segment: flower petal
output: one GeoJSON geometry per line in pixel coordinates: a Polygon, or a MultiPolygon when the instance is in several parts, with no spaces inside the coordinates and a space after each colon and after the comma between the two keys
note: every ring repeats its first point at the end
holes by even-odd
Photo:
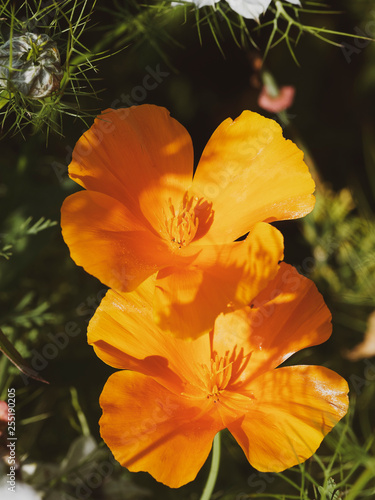
{"type": "Polygon", "coordinates": [[[271,225],[259,222],[244,241],[220,246],[194,246],[194,251],[199,251],[196,259],[191,266],[185,268],[179,267],[165,268],[158,273],[156,283],[154,303],[155,319],[162,329],[182,338],[196,338],[212,329],[216,317],[223,311],[227,311],[229,307],[240,307],[250,302],[275,276],[278,270],[278,263],[283,257],[283,241],[281,233],[271,225]]]}
{"type": "Polygon", "coordinates": [[[69,167],[69,174],[71,178],[86,189],[103,193],[117,199],[141,220],[143,213],[154,228],[158,220],[163,220],[162,210],[167,192],[173,204],[178,206],[181,201],[183,193],[188,189],[191,183],[193,170],[193,149],[190,136],[184,127],[171,117],[165,108],[152,105],[142,105],[134,107],[114,110],[108,108],[96,119],[93,125],[79,140],[74,148],[72,161],[69,167]]]}
{"type": "Polygon", "coordinates": [[[222,423],[205,412],[204,407],[205,401],[190,400],[174,394],[165,389],[151,378],[134,372],[122,371],[112,375],[106,383],[100,399],[103,415],[100,421],[101,435],[120,464],[132,471],[145,471],[150,473],[154,478],[170,487],[177,488],[193,480],[208,457],[215,434],[223,428],[222,423]]]}
{"type": "Polygon", "coordinates": [[[185,342],[160,330],[153,320],[153,297],[155,285],[155,277],[151,277],[143,283],[133,292],[122,294],[113,290],[109,290],[96,311],[88,326],[88,341],[94,348],[97,355],[106,363],[117,368],[129,369],[151,376],[164,386],[178,394],[184,393],[195,394],[200,393],[202,375],[198,367],[210,364],[210,341],[207,335],[193,342],[185,342]]]}
{"type": "Polygon", "coordinates": [[[167,244],[143,225],[120,203],[116,200],[100,193],[87,191],[81,191],[66,198],[63,204],[61,221],[63,238],[69,247],[72,259],[79,265],[106,285],[124,291],[132,290],[161,267],[171,262],[167,244]]]}
{"type": "Polygon", "coordinates": [[[213,203],[214,217],[213,223],[205,239],[217,243],[230,242],[247,233],[256,222],[299,218],[310,212],[314,205],[314,182],[303,160],[303,153],[290,141],[283,138],[281,128],[276,122],[249,111],[245,111],[234,121],[228,119],[221,124],[214,133],[206,146],[194,177],[192,189],[196,194],[213,203]]]}
{"type": "Polygon", "coordinates": [[[252,19],[259,20],[259,16],[265,12],[272,0],[226,0],[230,6],[235,12],[248,19],[252,19]]]}
{"type": "Polygon", "coordinates": [[[221,357],[237,345],[239,349],[243,348],[243,355],[251,355],[250,361],[236,381],[241,382],[256,377],[261,373],[275,368],[296,352],[304,348],[320,344],[328,339],[332,331],[331,314],[325,303],[323,298],[312,281],[299,274],[295,268],[282,262],[278,274],[252,302],[251,306],[226,314],[220,314],[215,323],[213,348],[221,357]]]}
{"type": "Polygon", "coordinates": [[[272,113],[279,113],[287,109],[292,106],[294,100],[295,92],[295,86],[284,86],[280,88],[277,95],[273,95],[269,93],[268,86],[264,85],[258,97],[258,106],[272,113]]]}
{"type": "Polygon", "coordinates": [[[180,5],[186,5],[186,3],[192,3],[196,5],[199,8],[206,6],[212,6],[212,7],[220,0],[182,0],[180,1],[172,2],[171,5],[173,7],[180,5]]]}
{"type": "Polygon", "coordinates": [[[276,369],[262,375],[250,384],[254,397],[251,401],[252,405],[250,410],[248,397],[241,402],[236,397],[237,413],[241,412],[241,403],[243,417],[226,424],[229,430],[241,446],[251,465],[261,472],[279,472],[304,461],[314,454],[324,437],[347,412],[348,404],[348,385],[342,377],[327,368],[315,366],[296,366],[276,369]]]}

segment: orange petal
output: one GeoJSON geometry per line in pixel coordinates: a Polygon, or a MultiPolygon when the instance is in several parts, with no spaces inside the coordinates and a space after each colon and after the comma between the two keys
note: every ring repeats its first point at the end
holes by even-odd
{"type": "MultiPolygon", "coordinates": [[[[327,368],[315,366],[296,366],[277,369],[264,374],[249,384],[253,397],[249,405],[249,398],[235,399],[234,404],[238,413],[242,413],[242,417],[227,424],[229,430],[241,446],[251,465],[260,471],[269,472],[279,472],[303,462],[314,454],[324,437],[347,412],[348,404],[348,385],[342,377],[327,368]]],[[[234,411],[232,407],[228,413],[231,420],[234,411]]]]}
{"type": "Polygon", "coordinates": [[[259,222],[244,241],[220,246],[194,246],[194,250],[198,252],[198,256],[191,266],[185,268],[179,267],[172,267],[161,270],[157,276],[154,301],[155,319],[162,329],[170,332],[174,335],[183,338],[196,338],[212,329],[216,317],[223,311],[227,311],[229,307],[240,307],[250,302],[275,276],[278,270],[278,263],[283,257],[283,241],[281,233],[271,225],[259,222]]]}
{"type": "Polygon", "coordinates": [[[191,184],[193,169],[193,149],[190,136],[184,127],[171,117],[165,108],[152,105],[142,105],[115,110],[107,109],[96,119],[93,125],[79,140],[74,148],[72,161],[69,167],[70,177],[86,189],[103,193],[119,200],[135,215],[141,219],[142,214],[146,215],[153,226],[162,216],[163,203],[170,197],[173,203],[178,207],[184,193],[191,184]]]}
{"type": "Polygon", "coordinates": [[[315,200],[313,196],[314,184],[307,167],[303,161],[303,154],[294,143],[283,138],[281,128],[276,122],[249,111],[245,111],[234,121],[228,119],[219,126],[210,139],[203,153],[194,178],[192,190],[213,204],[214,220],[206,238],[215,243],[224,243],[232,241],[247,233],[256,222],[299,218],[312,211],[315,200]]]}
{"type": "Polygon", "coordinates": [[[122,371],[112,375],[106,383],[100,399],[103,415],[100,421],[101,435],[120,464],[132,471],[147,471],[157,480],[173,488],[177,488],[193,480],[208,457],[215,434],[222,429],[222,424],[204,411],[205,401],[190,400],[172,393],[161,386],[151,378],[134,372],[122,371]]]}
{"type": "Polygon", "coordinates": [[[100,193],[87,191],[81,191],[68,197],[63,203],[61,221],[63,238],[69,247],[72,259],[107,286],[126,291],[133,289],[149,276],[171,261],[166,243],[143,225],[120,203],[116,200],[100,193]]]}
{"type": "Polygon", "coordinates": [[[231,352],[236,344],[240,350],[242,347],[245,355],[251,354],[250,361],[237,382],[251,379],[258,376],[262,373],[278,366],[293,354],[301,349],[323,343],[329,338],[332,329],[331,320],[331,314],[325,303],[323,298],[312,281],[299,274],[294,267],[281,262],[278,274],[252,302],[251,306],[218,317],[215,323],[213,349],[222,357],[227,351],[231,352]]]}
{"type": "Polygon", "coordinates": [[[155,285],[155,278],[151,277],[143,283],[133,292],[121,294],[113,290],[109,290],[96,311],[88,326],[88,341],[94,348],[97,355],[106,363],[117,368],[130,369],[153,377],[162,385],[179,394],[184,393],[195,394],[200,393],[202,375],[197,367],[210,364],[210,341],[207,335],[194,342],[186,342],[162,332],[155,323],[153,319],[153,296],[155,285]]]}

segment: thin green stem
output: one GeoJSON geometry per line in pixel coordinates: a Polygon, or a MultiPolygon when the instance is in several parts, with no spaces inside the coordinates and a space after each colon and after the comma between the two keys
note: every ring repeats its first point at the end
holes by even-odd
{"type": "Polygon", "coordinates": [[[375,468],[372,467],[365,469],[357,480],[355,484],[351,487],[350,491],[346,497],[347,500],[353,500],[358,497],[357,495],[361,493],[367,484],[374,476],[374,469],[375,468]]]}
{"type": "Polygon", "coordinates": [[[321,32],[325,34],[339,35],[346,36],[352,38],[364,39],[365,40],[374,41],[374,39],[369,37],[358,36],[357,34],[353,34],[341,33],[337,31],[308,25],[303,25],[291,17],[286,11],[281,1],[277,0],[276,3],[276,18],[282,16],[291,26],[295,26],[299,29],[319,38],[326,42],[338,47],[341,47],[341,44],[333,41],[319,34],[321,32]]]}
{"type": "Polygon", "coordinates": [[[210,472],[204,489],[200,500],[209,500],[212,494],[217,478],[219,468],[220,458],[220,433],[217,433],[213,441],[212,455],[212,459],[210,472]]]}
{"type": "Polygon", "coordinates": [[[77,416],[78,419],[81,426],[82,432],[85,437],[90,436],[90,430],[85,416],[82,410],[78,399],[78,395],[77,390],[73,387],[71,387],[70,390],[71,395],[72,405],[76,412],[77,416]]]}
{"type": "Polygon", "coordinates": [[[9,364],[9,361],[7,357],[3,354],[1,358],[0,359],[0,398],[4,400],[5,400],[5,396],[7,392],[6,389],[7,391],[6,377],[9,364]]]}

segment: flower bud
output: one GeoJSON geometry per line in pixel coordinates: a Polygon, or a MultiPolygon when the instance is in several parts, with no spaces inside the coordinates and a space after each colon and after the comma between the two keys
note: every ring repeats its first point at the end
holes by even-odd
{"type": "Polygon", "coordinates": [[[60,56],[56,45],[49,36],[42,34],[26,33],[22,35],[15,36],[0,47],[0,90],[6,89],[12,92],[18,91],[24,95],[32,99],[40,99],[48,96],[58,89],[64,72],[61,68],[60,56]]]}

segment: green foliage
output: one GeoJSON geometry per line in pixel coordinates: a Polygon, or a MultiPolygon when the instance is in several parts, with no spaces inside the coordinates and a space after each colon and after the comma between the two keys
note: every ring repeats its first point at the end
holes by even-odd
{"type": "Polygon", "coordinates": [[[24,360],[19,352],[12,344],[0,329],[0,350],[20,371],[27,376],[33,378],[38,381],[45,382],[43,378],[39,376],[37,372],[28,366],[27,362],[24,360]]]}
{"type": "Polygon", "coordinates": [[[52,221],[43,217],[41,217],[38,221],[31,225],[32,221],[32,217],[29,217],[25,220],[23,220],[19,213],[14,213],[14,219],[10,224],[11,229],[9,232],[2,235],[3,243],[3,247],[0,256],[1,256],[8,260],[11,256],[13,247],[17,250],[20,250],[27,245],[28,236],[35,235],[48,228],[57,225],[57,221],[52,221]]]}
{"type": "Polygon", "coordinates": [[[2,257],[8,260],[12,254],[11,249],[12,249],[12,245],[8,244],[2,244],[2,246],[0,252],[0,257],[2,257]]]}
{"type": "Polygon", "coordinates": [[[299,65],[295,49],[301,37],[305,35],[313,36],[326,43],[339,47],[342,45],[337,39],[342,37],[346,37],[374,41],[371,37],[329,29],[321,25],[321,27],[306,23],[306,19],[322,15],[339,15],[338,11],[330,10],[325,2],[303,1],[300,7],[280,0],[270,3],[267,15],[261,18],[261,22],[257,23],[253,20],[246,20],[240,15],[232,11],[229,5],[224,2],[220,2],[212,7],[205,7],[197,9],[189,3],[183,7],[187,16],[190,11],[195,11],[196,23],[200,39],[202,41],[201,29],[204,25],[208,27],[216,43],[222,52],[221,41],[225,39],[227,30],[239,47],[247,47],[251,45],[259,49],[255,35],[261,31],[266,31],[267,42],[265,47],[261,47],[266,58],[270,50],[282,42],[285,42],[295,63],[299,65]]]}
{"type": "Polygon", "coordinates": [[[328,498],[332,500],[339,500],[341,496],[342,498],[342,494],[340,491],[337,487],[335,481],[330,477],[327,482],[327,486],[323,487],[319,486],[318,490],[321,496],[321,498],[328,498]]]}
{"type": "Polygon", "coordinates": [[[95,95],[87,72],[95,70],[94,63],[101,58],[102,54],[92,52],[83,45],[80,39],[88,27],[95,3],[84,0],[72,0],[54,1],[46,3],[38,0],[24,1],[15,8],[13,3],[7,2],[0,8],[0,17],[3,23],[2,30],[3,43],[24,32],[43,33],[49,36],[57,45],[61,57],[64,61],[62,66],[63,76],[59,89],[48,97],[37,99],[31,99],[17,90],[2,92],[1,112],[2,130],[7,133],[20,131],[27,125],[31,125],[35,131],[47,126],[47,136],[49,128],[59,131],[62,125],[62,113],[83,118],[89,114],[81,109],[80,99],[85,96],[95,95]]]}
{"type": "MultiPolygon", "coordinates": [[[[171,64],[166,48],[184,47],[175,37],[170,34],[168,30],[173,24],[177,25],[181,23],[183,19],[176,8],[171,8],[169,2],[162,1],[158,2],[151,2],[149,5],[132,0],[126,2],[122,2],[115,0],[111,9],[103,6],[100,8],[104,12],[116,12],[111,29],[112,42],[115,49],[119,49],[126,47],[133,51],[139,50],[143,46],[148,45],[153,48],[160,57],[169,65],[171,64]]],[[[100,30],[108,32],[108,26],[104,26],[100,30]]]]}
{"type": "Polygon", "coordinates": [[[328,286],[329,292],[336,302],[367,305],[375,308],[375,219],[362,217],[354,212],[354,203],[349,191],[345,189],[337,194],[324,190],[317,194],[316,208],[303,221],[304,235],[312,247],[315,260],[313,279],[328,286]]]}
{"type": "Polygon", "coordinates": [[[86,123],[95,113],[94,108],[87,108],[86,102],[88,97],[93,97],[97,106],[97,94],[102,89],[95,89],[93,83],[96,78],[97,66],[103,59],[127,47],[136,50],[145,45],[152,47],[167,64],[172,67],[171,61],[166,49],[184,47],[175,34],[180,24],[187,23],[195,24],[199,38],[202,44],[206,28],[224,55],[222,44],[229,33],[238,47],[258,47],[259,43],[256,39],[262,30],[266,33],[267,44],[260,46],[264,52],[264,56],[281,42],[285,42],[293,58],[298,64],[295,48],[303,35],[307,34],[340,48],[338,37],[354,37],[358,40],[373,40],[365,34],[351,34],[306,23],[305,18],[314,20],[319,15],[339,14],[328,9],[325,3],[304,1],[301,7],[277,0],[271,4],[261,23],[245,19],[231,10],[228,4],[220,2],[213,7],[196,8],[190,3],[172,8],[170,2],[164,1],[140,3],[133,0],[125,2],[114,1],[111,7],[84,0],[55,0],[47,3],[36,0],[22,2],[15,7],[9,0],[0,7],[0,39],[3,43],[25,32],[42,33],[49,36],[56,44],[62,60],[63,77],[59,89],[48,97],[32,99],[18,91],[0,90],[0,115],[3,135],[20,131],[29,124],[35,132],[44,128],[48,137],[49,128],[62,133],[64,115],[82,119],[86,123]],[[92,19],[96,10],[112,17],[109,24],[95,26],[92,19]],[[90,29],[99,33],[99,40],[89,48],[83,39],[87,40],[90,29]]]}

